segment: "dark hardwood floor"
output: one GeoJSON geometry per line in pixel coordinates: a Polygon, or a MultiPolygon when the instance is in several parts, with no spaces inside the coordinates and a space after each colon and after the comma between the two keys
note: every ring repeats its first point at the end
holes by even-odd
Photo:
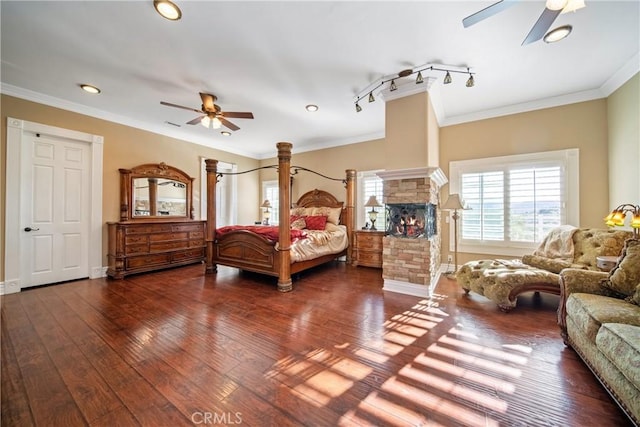
{"type": "Polygon", "coordinates": [[[278,293],[274,279],[220,267],[218,275],[205,275],[201,265],[136,276],[119,281],[105,279],[80,281],[30,290],[2,297],[2,363],[1,396],[2,426],[178,426],[183,425],[312,426],[362,425],[527,426],[574,426],[631,425],[576,354],[562,344],[556,322],[557,296],[525,294],[514,311],[504,315],[489,301],[478,295],[465,296],[454,282],[442,277],[431,299],[383,292],[380,270],[335,263],[304,273],[294,283],[294,292],[278,293]]]}

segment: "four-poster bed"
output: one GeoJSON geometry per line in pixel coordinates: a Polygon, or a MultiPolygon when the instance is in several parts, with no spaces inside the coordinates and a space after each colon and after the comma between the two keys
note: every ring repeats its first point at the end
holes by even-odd
{"type": "Polygon", "coordinates": [[[277,241],[265,236],[267,230],[234,229],[216,230],[216,184],[219,177],[226,174],[217,171],[217,160],[206,159],[207,182],[206,273],[216,273],[218,264],[278,277],[278,290],[285,292],[292,290],[291,275],[307,269],[330,261],[342,256],[347,256],[347,263],[351,262],[352,248],[351,244],[355,221],[354,212],[356,171],[351,169],[346,170],[346,177],[339,180],[344,183],[346,190],[346,203],[340,202],[328,192],[316,189],[306,193],[294,204],[298,212],[306,208],[308,212],[328,212],[339,213],[339,221],[336,215],[328,215],[332,226],[326,225],[326,235],[338,235],[346,233],[344,246],[330,253],[299,260],[292,254],[292,239],[297,240],[302,234],[291,229],[291,187],[290,182],[292,167],[296,172],[300,170],[311,172],[328,179],[332,179],[309,169],[291,166],[291,143],[281,142],[277,144],[278,154],[279,210],[280,218],[277,230],[273,230],[277,236],[277,241]],[[260,233],[254,231],[266,231],[260,233]]]}

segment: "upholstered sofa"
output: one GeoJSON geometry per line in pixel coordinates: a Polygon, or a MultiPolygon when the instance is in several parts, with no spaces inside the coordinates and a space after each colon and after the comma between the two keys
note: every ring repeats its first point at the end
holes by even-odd
{"type": "Polygon", "coordinates": [[[632,236],[631,232],[620,230],[564,227],[559,229],[558,233],[552,232],[547,236],[534,253],[515,260],[487,259],[467,262],[456,272],[456,280],[467,294],[472,291],[488,298],[497,304],[502,311],[507,312],[516,306],[518,296],[524,292],[539,291],[560,295],[559,274],[564,268],[574,268],[588,270],[597,270],[597,256],[617,256],[621,253],[624,241],[632,236]]]}
{"type": "Polygon", "coordinates": [[[558,310],[558,321],[565,344],[573,348],[580,356],[611,395],[636,425],[640,423],[640,240],[628,240],[625,245],[621,259],[610,273],[576,269],[564,269],[560,274],[561,298],[558,310]]]}

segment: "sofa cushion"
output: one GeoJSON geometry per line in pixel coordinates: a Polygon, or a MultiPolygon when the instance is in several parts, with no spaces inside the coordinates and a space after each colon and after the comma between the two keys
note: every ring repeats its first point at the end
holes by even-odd
{"type": "Polygon", "coordinates": [[[640,306],[640,284],[637,285],[639,286],[637,286],[634,294],[630,297],[627,300],[632,303],[640,306]]]}
{"type": "Polygon", "coordinates": [[[631,304],[621,299],[592,294],[580,293],[573,293],[568,298],[566,304],[567,316],[572,318],[577,327],[588,337],[590,341],[595,343],[596,336],[602,324],[607,323],[621,323],[640,326],[640,306],[631,304]]]}
{"type": "Polygon", "coordinates": [[[608,360],[620,370],[624,375],[636,388],[640,389],[640,327],[626,324],[606,323],[601,326],[596,338],[596,344],[599,350],[606,356],[608,360]]]}
{"type": "Polygon", "coordinates": [[[611,270],[609,277],[601,284],[606,287],[625,296],[632,296],[635,292],[637,287],[640,283],[640,240],[630,239],[625,242],[620,260],[616,266],[611,270]]]}
{"type": "Polygon", "coordinates": [[[587,228],[580,229],[573,235],[574,247],[574,263],[582,265],[587,269],[598,270],[596,263],[596,256],[618,256],[624,244],[624,241],[632,237],[632,232],[623,230],[603,229],[592,229],[587,228]]]}

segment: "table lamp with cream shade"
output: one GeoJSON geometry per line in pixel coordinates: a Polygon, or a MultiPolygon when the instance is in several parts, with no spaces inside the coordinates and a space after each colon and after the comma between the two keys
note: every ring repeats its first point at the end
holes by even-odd
{"type": "Polygon", "coordinates": [[[265,199],[263,203],[261,204],[261,208],[265,209],[263,213],[263,224],[265,225],[269,225],[270,214],[270,210],[271,205],[268,199],[265,199]]]}
{"type": "Polygon", "coordinates": [[[452,216],[454,223],[454,271],[452,275],[453,277],[457,271],[458,264],[457,257],[458,233],[458,229],[457,222],[460,217],[459,216],[458,210],[466,209],[464,202],[461,198],[459,194],[450,194],[447,200],[441,207],[442,210],[452,210],[453,212],[452,216]]]}
{"type": "Polygon", "coordinates": [[[370,220],[372,224],[370,230],[374,231],[378,230],[375,227],[375,222],[377,219],[378,212],[374,208],[383,206],[377,201],[375,195],[371,195],[368,200],[365,204],[364,206],[368,208],[369,207],[372,209],[368,212],[369,220],[370,220]]]}

